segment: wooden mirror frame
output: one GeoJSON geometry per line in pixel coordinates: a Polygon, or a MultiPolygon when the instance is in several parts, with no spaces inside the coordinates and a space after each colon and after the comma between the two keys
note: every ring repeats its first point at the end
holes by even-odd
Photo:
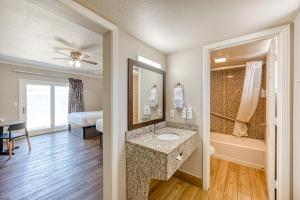
{"type": "Polygon", "coordinates": [[[156,123],[165,121],[166,113],[165,115],[166,107],[166,82],[165,71],[156,68],[146,64],[129,58],[128,61],[128,130],[132,130],[135,129],[154,124],[156,123]],[[163,103],[162,101],[163,107],[162,111],[163,113],[162,118],[155,119],[144,122],[133,124],[133,74],[133,68],[134,66],[138,67],[158,73],[162,75],[163,77],[163,103]]]}

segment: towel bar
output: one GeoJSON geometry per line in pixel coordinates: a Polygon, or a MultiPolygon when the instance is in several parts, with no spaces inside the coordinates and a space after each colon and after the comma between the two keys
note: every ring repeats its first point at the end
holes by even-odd
{"type": "MultiPolygon", "coordinates": [[[[219,117],[227,119],[234,122],[243,122],[238,120],[222,115],[217,113],[211,112],[210,111],[211,114],[219,117]]],[[[244,121],[243,123],[245,123],[244,121]]]]}

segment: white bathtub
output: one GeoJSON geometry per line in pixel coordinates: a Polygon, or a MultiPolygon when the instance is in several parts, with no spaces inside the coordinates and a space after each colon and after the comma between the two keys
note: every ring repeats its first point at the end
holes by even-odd
{"type": "Polygon", "coordinates": [[[211,145],[215,148],[215,152],[212,156],[225,160],[226,160],[251,167],[262,169],[265,167],[265,145],[264,141],[256,139],[246,138],[242,137],[238,137],[231,135],[217,133],[211,132],[211,145]]]}

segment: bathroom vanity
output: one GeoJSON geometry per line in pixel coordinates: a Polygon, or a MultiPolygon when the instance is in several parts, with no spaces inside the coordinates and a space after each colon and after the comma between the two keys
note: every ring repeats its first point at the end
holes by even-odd
{"type": "Polygon", "coordinates": [[[128,63],[128,130],[126,133],[126,154],[127,200],[144,200],[148,199],[149,183],[151,179],[168,180],[179,168],[193,152],[196,148],[197,126],[186,123],[165,122],[165,72],[129,58],[128,63]]]}
{"type": "Polygon", "coordinates": [[[127,199],[134,200],[142,200],[148,198],[149,186],[150,179],[168,180],[193,152],[196,148],[196,135],[197,131],[168,127],[164,127],[154,131],[154,125],[134,132],[127,132],[126,138],[127,156],[126,162],[127,164],[127,199]]]}

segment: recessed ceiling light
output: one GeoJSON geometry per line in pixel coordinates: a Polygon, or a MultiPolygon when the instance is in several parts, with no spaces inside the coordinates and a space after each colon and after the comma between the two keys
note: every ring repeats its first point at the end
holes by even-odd
{"type": "Polygon", "coordinates": [[[216,63],[220,63],[228,61],[227,60],[227,58],[225,57],[221,57],[219,58],[215,58],[214,61],[216,63]]]}
{"type": "Polygon", "coordinates": [[[233,78],[235,76],[233,75],[227,75],[227,78],[233,78]]]}

